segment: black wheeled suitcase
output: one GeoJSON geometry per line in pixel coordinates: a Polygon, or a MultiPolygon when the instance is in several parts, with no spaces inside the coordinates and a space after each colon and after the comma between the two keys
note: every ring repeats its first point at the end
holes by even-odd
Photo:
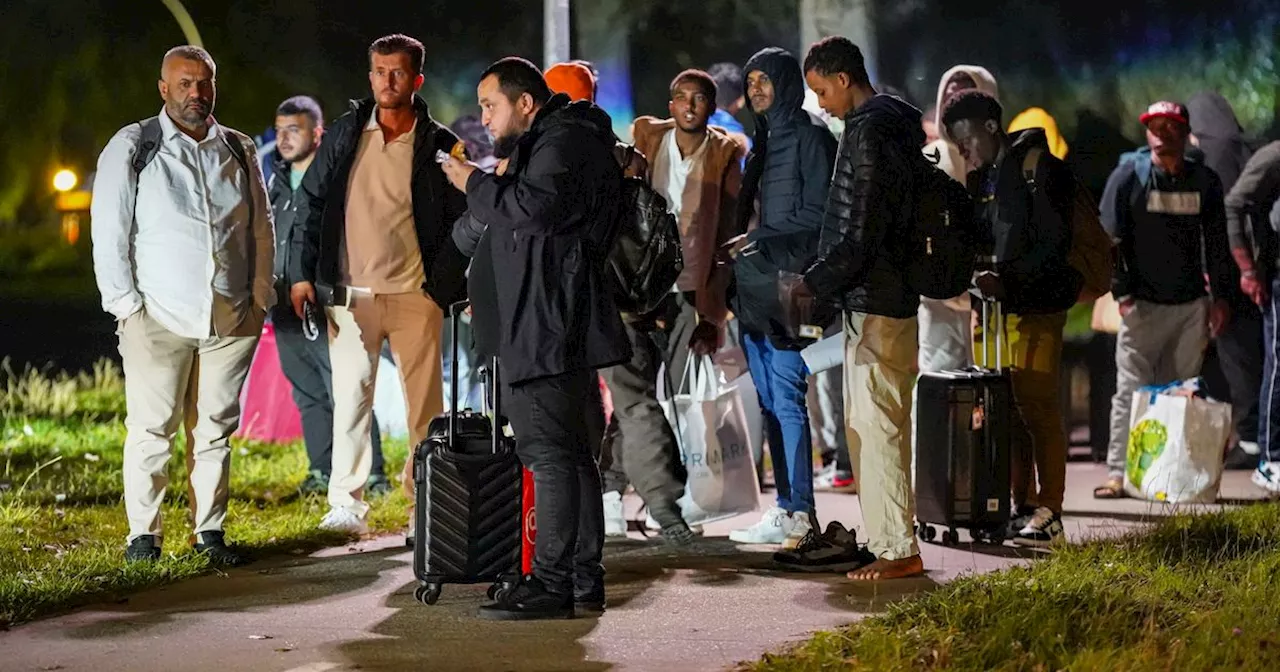
{"type": "MultiPolygon", "coordinates": [[[[936,525],[944,527],[941,542],[946,545],[958,544],[957,528],[968,529],[974,540],[999,543],[1004,539],[1010,515],[1010,442],[1013,406],[1010,377],[1002,362],[1004,320],[998,302],[991,306],[996,326],[996,367],[990,369],[985,342],[982,365],[964,370],[922,373],[918,381],[917,439],[915,480],[917,532],[921,540],[932,541],[937,535],[936,525]]],[[[982,301],[983,334],[990,333],[988,303],[982,301]]]]}
{"type": "MultiPolygon", "coordinates": [[[[494,422],[488,415],[467,410],[454,413],[452,409],[431,421],[427,438],[415,448],[413,457],[416,494],[413,568],[420,585],[414,595],[423,604],[435,604],[444,584],[492,583],[488,595],[494,599],[520,581],[523,521],[522,508],[522,466],[515,453],[513,442],[501,431],[494,432],[494,422]]],[[[458,320],[465,304],[453,305],[450,318],[453,337],[451,386],[453,399],[458,399],[458,320]]],[[[500,418],[496,357],[489,370],[493,418],[500,418]]]]}

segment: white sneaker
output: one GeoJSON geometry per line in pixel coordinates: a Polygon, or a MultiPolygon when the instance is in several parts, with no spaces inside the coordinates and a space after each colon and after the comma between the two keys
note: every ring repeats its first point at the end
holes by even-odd
{"type": "Polygon", "coordinates": [[[790,514],[791,526],[782,542],[783,550],[795,550],[804,538],[813,528],[811,516],[805,513],[799,512],[790,514]]]}
{"type": "Polygon", "coordinates": [[[1280,463],[1263,461],[1254,472],[1252,475],[1252,482],[1259,487],[1267,491],[1273,496],[1280,495],[1280,463]]]}
{"type": "Polygon", "coordinates": [[[627,536],[627,524],[625,519],[621,493],[611,491],[603,493],[604,529],[604,533],[606,537],[618,538],[627,536]]]}
{"type": "Polygon", "coordinates": [[[363,535],[369,532],[368,524],[358,515],[345,508],[332,508],[324,517],[318,526],[319,529],[346,533],[354,535],[363,535]]]}
{"type": "Polygon", "coordinates": [[[783,544],[794,523],[793,518],[783,509],[776,507],[771,507],[764,514],[759,522],[752,526],[744,529],[732,531],[729,536],[730,540],[737,543],[752,544],[783,544]]]}

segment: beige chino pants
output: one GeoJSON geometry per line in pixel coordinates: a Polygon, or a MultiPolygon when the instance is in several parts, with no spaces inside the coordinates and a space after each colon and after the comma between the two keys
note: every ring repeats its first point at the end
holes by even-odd
{"type": "Polygon", "coordinates": [[[896,560],[919,555],[913,525],[915,503],[910,472],[912,452],[912,395],[916,377],[918,347],[917,318],[899,319],[859,313],[845,313],[844,318],[845,350],[844,366],[845,384],[844,392],[848,445],[862,510],[869,550],[881,559],[896,560]]]}
{"type": "MultiPolygon", "coordinates": [[[[441,348],[443,312],[432,299],[420,292],[376,294],[353,291],[348,305],[329,308],[330,350],[334,407],[333,412],[334,439],[328,501],[332,508],[345,508],[363,518],[370,508],[363,498],[363,491],[372,466],[371,423],[378,360],[383,340],[387,339],[400,376],[407,408],[410,449],[425,439],[430,420],[444,411],[441,348]]],[[[411,456],[404,472],[407,478],[412,460],[411,456]]]]}
{"type": "Polygon", "coordinates": [[[123,466],[124,496],[129,528],[128,542],[142,535],[163,536],[161,506],[169,480],[166,468],[180,421],[184,425],[187,449],[188,488],[195,533],[223,530],[229,495],[230,437],[239,428],[240,394],[258,342],[264,315],[254,308],[229,336],[194,339],[175,335],[141,310],[118,324],[119,349],[123,362],[127,411],[123,466]]]}

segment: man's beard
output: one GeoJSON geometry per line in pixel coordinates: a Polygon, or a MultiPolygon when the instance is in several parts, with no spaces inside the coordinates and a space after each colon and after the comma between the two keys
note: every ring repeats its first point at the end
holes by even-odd
{"type": "Polygon", "coordinates": [[[509,158],[516,148],[520,135],[519,133],[510,133],[501,137],[493,138],[493,156],[499,160],[509,158]]]}

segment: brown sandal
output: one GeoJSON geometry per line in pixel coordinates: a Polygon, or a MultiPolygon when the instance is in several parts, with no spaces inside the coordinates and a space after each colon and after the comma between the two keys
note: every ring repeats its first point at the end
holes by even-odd
{"type": "Polygon", "coordinates": [[[1120,499],[1126,497],[1123,487],[1123,482],[1118,478],[1110,478],[1102,485],[1095,488],[1093,494],[1095,499],[1120,499]]]}

